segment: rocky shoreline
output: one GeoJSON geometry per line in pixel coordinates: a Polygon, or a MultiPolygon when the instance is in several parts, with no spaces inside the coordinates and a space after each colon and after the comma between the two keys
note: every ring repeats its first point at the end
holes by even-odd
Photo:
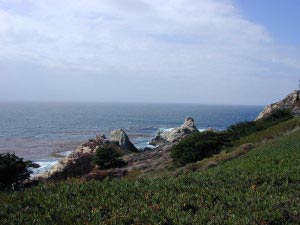
{"type": "Polygon", "coordinates": [[[156,168],[163,167],[171,161],[170,151],[181,139],[198,131],[193,118],[188,117],[181,126],[173,129],[158,133],[154,139],[149,142],[156,147],[152,149],[147,147],[140,152],[129,139],[128,135],[121,129],[118,129],[111,132],[110,139],[103,135],[97,135],[95,138],[83,143],[79,146],[70,154],[66,157],[62,159],[49,170],[35,176],[33,179],[41,181],[60,180],[75,177],[82,177],[88,179],[102,179],[106,177],[121,177],[133,170],[150,170],[156,168]],[[122,158],[126,163],[126,167],[106,170],[100,170],[95,166],[93,164],[92,160],[97,148],[107,144],[111,145],[123,154],[122,158]]]}
{"type": "MultiPolygon", "coordinates": [[[[106,177],[122,177],[133,171],[138,171],[142,174],[151,171],[165,168],[171,164],[171,160],[170,151],[184,138],[198,131],[193,118],[188,117],[181,126],[158,133],[149,143],[156,148],[146,148],[141,151],[138,150],[130,140],[127,134],[122,129],[118,129],[111,132],[110,139],[103,135],[97,135],[95,138],[83,143],[70,154],[66,157],[62,159],[49,170],[34,177],[35,180],[43,181],[69,179],[68,178],[80,177],[88,180],[93,179],[103,179],[106,177]],[[106,145],[110,145],[117,151],[123,153],[121,158],[124,162],[124,166],[121,168],[102,170],[93,164],[93,159],[97,148],[106,145]]],[[[277,110],[287,109],[296,115],[300,115],[300,108],[299,91],[294,91],[284,99],[268,106],[259,114],[256,120],[259,120],[267,117],[273,112],[277,110]]],[[[212,128],[207,130],[215,131],[212,128]]]]}

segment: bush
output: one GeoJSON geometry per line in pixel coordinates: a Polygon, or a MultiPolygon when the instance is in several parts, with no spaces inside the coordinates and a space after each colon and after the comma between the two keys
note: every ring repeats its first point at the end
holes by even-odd
{"type": "Polygon", "coordinates": [[[152,178],[129,180],[111,180],[83,182],[79,180],[68,180],[60,182],[53,182],[42,184],[35,188],[29,189],[21,193],[0,193],[0,225],[20,224],[24,225],[63,224],[117,224],[121,225],[128,224],[187,224],[191,225],[208,224],[247,224],[268,225],[299,224],[300,192],[300,156],[299,152],[300,138],[300,132],[298,131],[282,138],[273,143],[263,145],[249,152],[246,157],[239,157],[226,163],[221,163],[216,167],[199,172],[181,174],[180,176],[166,176],[156,179],[152,178]]]}
{"type": "Polygon", "coordinates": [[[192,135],[181,140],[177,146],[172,149],[171,154],[172,159],[173,158],[174,162],[183,166],[183,165],[201,160],[214,154],[219,153],[223,146],[229,146],[231,141],[231,137],[230,133],[226,132],[217,132],[207,131],[205,132],[198,132],[192,135]]]}
{"type": "Polygon", "coordinates": [[[261,129],[263,129],[254,121],[247,121],[243,122],[237,123],[228,127],[228,130],[231,134],[234,139],[238,139],[242,137],[246,136],[250,134],[258,131],[261,129]]]}
{"type": "Polygon", "coordinates": [[[208,131],[200,133],[200,132],[194,134],[180,141],[178,145],[171,150],[171,156],[175,163],[182,165],[198,161],[211,156],[215,154],[219,153],[222,148],[228,146],[232,146],[235,141],[259,131],[261,131],[293,117],[291,111],[287,109],[277,110],[270,114],[267,118],[256,121],[251,121],[241,122],[230,126],[226,131],[220,132],[208,132],[208,131]]]}
{"type": "Polygon", "coordinates": [[[94,157],[93,162],[102,169],[106,169],[119,167],[123,167],[125,164],[125,162],[118,158],[122,155],[121,154],[117,148],[116,150],[116,147],[111,145],[107,145],[105,146],[101,146],[96,149],[96,153],[94,157]]]}
{"type": "Polygon", "coordinates": [[[293,116],[291,110],[287,109],[280,109],[274,111],[267,117],[266,118],[255,121],[250,121],[242,122],[229,126],[228,130],[236,141],[238,139],[259,131],[266,129],[281,122],[285,121],[292,118],[293,116]]]}
{"type": "Polygon", "coordinates": [[[23,158],[18,158],[15,154],[5,153],[1,153],[0,156],[0,190],[15,190],[21,187],[22,182],[30,177],[31,172],[28,167],[31,167],[31,161],[23,161],[23,158]]]}
{"type": "Polygon", "coordinates": [[[273,125],[277,124],[281,122],[292,118],[293,116],[292,111],[289,109],[280,109],[273,111],[269,116],[263,119],[256,121],[257,123],[262,125],[264,128],[265,129],[273,125]]]}

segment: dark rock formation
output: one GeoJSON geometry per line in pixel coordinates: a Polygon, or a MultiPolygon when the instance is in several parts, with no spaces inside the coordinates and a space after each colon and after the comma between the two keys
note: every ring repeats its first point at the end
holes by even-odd
{"type": "Polygon", "coordinates": [[[184,124],[179,127],[171,129],[171,130],[158,133],[156,137],[149,143],[152,145],[156,145],[154,146],[161,145],[166,145],[179,142],[181,139],[193,133],[198,131],[194,122],[194,119],[190,117],[189,117],[185,120],[184,124]]]}
{"type": "Polygon", "coordinates": [[[268,116],[272,114],[272,112],[277,111],[275,110],[289,109],[291,110],[293,114],[298,115],[300,114],[300,105],[299,94],[300,94],[298,90],[296,90],[289,94],[287,97],[280,101],[276,103],[271,104],[266,107],[265,108],[258,116],[255,120],[263,119],[268,117],[268,116]]]}
{"type": "Polygon", "coordinates": [[[111,132],[110,142],[117,142],[122,150],[132,152],[138,152],[138,149],[131,143],[127,134],[121,129],[118,129],[111,132]]]}
{"type": "Polygon", "coordinates": [[[40,168],[41,166],[37,163],[31,163],[30,166],[32,168],[40,168]]]}

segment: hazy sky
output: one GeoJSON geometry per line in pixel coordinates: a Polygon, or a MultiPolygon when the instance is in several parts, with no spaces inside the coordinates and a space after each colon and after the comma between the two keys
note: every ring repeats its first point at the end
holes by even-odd
{"type": "Polygon", "coordinates": [[[146,102],[184,102],[220,104],[266,104],[279,99],[296,88],[300,73],[300,1],[295,0],[142,0],[0,0],[0,101],[110,101],[125,102],[129,101],[146,102]]]}

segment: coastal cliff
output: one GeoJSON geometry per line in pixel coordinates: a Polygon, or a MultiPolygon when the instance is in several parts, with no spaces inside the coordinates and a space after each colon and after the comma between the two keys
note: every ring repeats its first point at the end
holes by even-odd
{"type": "Polygon", "coordinates": [[[266,118],[270,115],[275,111],[278,110],[282,110],[286,109],[290,110],[293,114],[298,115],[300,114],[300,103],[299,94],[300,96],[299,90],[295,90],[282,100],[278,102],[271,104],[265,107],[263,111],[257,116],[255,120],[257,121],[258,120],[266,118]]]}

